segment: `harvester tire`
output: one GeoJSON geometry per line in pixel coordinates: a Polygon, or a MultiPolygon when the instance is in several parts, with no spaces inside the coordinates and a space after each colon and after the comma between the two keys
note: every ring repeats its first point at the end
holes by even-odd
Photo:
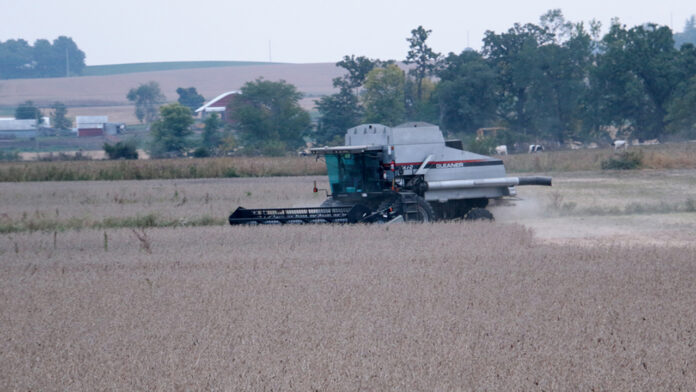
{"type": "Polygon", "coordinates": [[[465,220],[487,220],[491,221],[495,219],[494,218],[491,212],[485,209],[481,208],[472,208],[465,216],[465,220]]]}
{"type": "Polygon", "coordinates": [[[432,206],[423,198],[417,195],[411,195],[409,199],[411,203],[415,203],[415,207],[417,211],[417,217],[412,217],[404,210],[404,217],[405,221],[418,222],[426,223],[427,222],[432,222],[436,220],[436,214],[432,206]]]}

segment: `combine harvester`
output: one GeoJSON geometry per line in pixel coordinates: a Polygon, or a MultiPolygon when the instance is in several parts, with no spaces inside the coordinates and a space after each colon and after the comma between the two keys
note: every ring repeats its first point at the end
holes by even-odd
{"type": "MultiPolygon", "coordinates": [[[[362,223],[405,221],[412,222],[458,219],[493,219],[492,213],[485,209],[490,200],[516,195],[515,185],[538,185],[551,186],[551,177],[507,177],[502,160],[464,151],[460,140],[446,141],[438,126],[425,123],[407,123],[396,127],[389,127],[378,124],[365,124],[349,129],[345,135],[345,146],[316,148],[311,149],[311,153],[324,158],[327,166],[331,193],[320,207],[246,209],[240,206],[229,218],[230,225],[249,224],[362,223]]],[[[319,192],[315,183],[314,192],[319,192]]]]}

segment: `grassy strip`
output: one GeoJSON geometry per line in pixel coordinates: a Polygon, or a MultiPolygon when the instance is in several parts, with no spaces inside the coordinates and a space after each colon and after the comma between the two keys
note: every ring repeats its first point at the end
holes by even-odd
{"type": "Polygon", "coordinates": [[[93,221],[87,218],[72,218],[65,220],[43,218],[35,219],[24,218],[19,220],[4,219],[0,220],[0,234],[23,232],[48,231],[61,231],[86,229],[129,228],[174,227],[214,226],[218,226],[226,224],[227,220],[223,218],[215,218],[207,215],[195,218],[180,219],[164,218],[157,214],[148,214],[131,217],[107,217],[99,221],[93,221]]]}
{"type": "Polygon", "coordinates": [[[617,206],[606,207],[598,206],[593,206],[578,208],[576,202],[555,203],[551,202],[548,206],[548,211],[563,216],[605,216],[628,215],[660,214],[679,213],[691,213],[696,212],[696,200],[692,199],[683,202],[671,203],[663,202],[650,204],[633,202],[626,205],[622,208],[617,206]]]}
{"type": "Polygon", "coordinates": [[[265,177],[270,176],[288,176],[319,175],[327,173],[323,161],[317,161],[310,157],[294,157],[272,158],[263,157],[247,158],[238,158],[226,157],[221,158],[187,159],[173,159],[122,161],[9,162],[0,164],[0,181],[6,182],[118,180],[174,179],[195,178],[265,177]]]}
{"type": "MultiPolygon", "coordinates": [[[[502,157],[507,171],[512,172],[557,172],[580,171],[591,171],[602,170],[602,162],[617,156],[610,148],[603,149],[589,149],[569,151],[553,151],[531,154],[516,154],[502,157]]],[[[641,168],[654,169],[677,169],[696,168],[696,143],[688,143],[665,144],[651,146],[629,147],[629,151],[641,151],[641,168]]]]}
{"type": "MultiPolygon", "coordinates": [[[[45,218],[25,218],[14,220],[5,218],[0,220],[0,234],[23,232],[49,231],[61,231],[87,229],[140,228],[169,227],[221,226],[227,224],[227,220],[223,218],[216,218],[206,215],[200,217],[180,219],[165,218],[157,214],[152,213],[145,215],[139,215],[132,217],[107,217],[97,222],[86,218],[72,218],[64,220],[45,218]]],[[[603,216],[680,213],[691,213],[696,212],[696,200],[689,198],[686,202],[676,203],[661,202],[657,204],[637,203],[630,203],[622,208],[617,206],[609,207],[594,206],[581,208],[577,208],[577,204],[572,202],[553,204],[549,204],[548,209],[551,213],[563,216],[603,216]]]]}
{"type": "MultiPolygon", "coordinates": [[[[248,177],[326,175],[325,162],[309,157],[225,157],[223,158],[143,160],[131,161],[23,162],[0,162],[0,182],[49,181],[129,180],[203,178],[248,177]]],[[[541,172],[592,171],[602,169],[602,163],[615,155],[611,149],[597,149],[593,150],[556,151],[533,154],[518,154],[501,157],[505,163],[507,171],[511,173],[541,172]]],[[[641,161],[640,168],[655,169],[667,169],[696,168],[696,143],[683,143],[636,147],[631,147],[631,151],[640,151],[641,161]]]]}
{"type": "Polygon", "coordinates": [[[82,76],[100,76],[120,74],[143,72],[164,71],[186,69],[206,68],[221,67],[270,64],[271,63],[257,62],[235,61],[184,61],[180,62],[161,62],[139,63],[118,64],[89,66],[85,67],[82,76]]]}

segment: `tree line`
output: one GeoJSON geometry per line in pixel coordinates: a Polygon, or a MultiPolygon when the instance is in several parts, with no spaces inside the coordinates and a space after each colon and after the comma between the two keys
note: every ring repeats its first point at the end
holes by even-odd
{"type": "Polygon", "coordinates": [[[60,36],[51,42],[46,39],[37,39],[32,46],[24,39],[12,39],[4,42],[0,41],[0,79],[33,78],[58,77],[81,75],[85,67],[85,54],[70,37],[60,36]]]}
{"type": "MultiPolygon", "coordinates": [[[[673,34],[668,27],[649,24],[629,28],[614,19],[606,34],[600,36],[601,25],[593,20],[588,25],[567,21],[560,10],[552,10],[541,16],[539,23],[516,24],[503,33],[486,31],[481,51],[470,49],[442,56],[431,49],[426,42],[431,32],[421,26],[411,31],[410,49],[404,61],[408,66],[405,73],[393,62],[346,55],[337,65],[347,70],[345,76],[333,80],[338,92],[320,99],[316,104],[320,114],[317,137],[320,142],[338,142],[347,128],[362,122],[380,122],[392,126],[404,121],[426,121],[435,123],[451,134],[471,138],[480,127],[498,127],[506,130],[498,135],[501,143],[517,140],[543,140],[555,142],[608,140],[610,131],[618,132],[619,136],[643,139],[663,138],[673,135],[696,137],[696,48],[688,41],[676,49],[673,34]]],[[[680,38],[688,39],[696,30],[692,16],[680,38]]]]}
{"type": "MultiPolygon", "coordinates": [[[[199,141],[194,140],[190,127],[193,123],[192,111],[203,103],[203,98],[192,88],[178,90],[178,103],[157,107],[166,100],[154,82],[130,90],[127,98],[136,104],[136,114],[141,121],[152,124],[152,150],[155,156],[181,155],[197,145],[198,156],[215,155],[234,151],[247,154],[277,155],[300,148],[310,139],[318,144],[342,144],[345,130],[361,123],[380,123],[392,126],[408,121],[424,121],[437,124],[450,135],[466,139],[475,147],[477,129],[495,126],[499,131],[487,142],[512,145],[527,142],[567,143],[571,141],[608,143],[611,137],[645,139],[676,137],[696,137],[696,49],[691,41],[675,47],[675,34],[666,26],[647,24],[629,28],[614,19],[604,35],[598,22],[574,23],[566,20],[560,10],[551,10],[540,17],[539,23],[515,24],[505,32],[486,31],[481,51],[469,49],[443,56],[426,43],[432,31],[419,26],[411,31],[408,51],[401,66],[394,60],[371,59],[363,56],[346,56],[335,65],[345,70],[344,75],[332,80],[337,92],[316,100],[316,127],[312,126],[309,113],[298,105],[302,95],[291,83],[259,79],[246,83],[241,89],[241,94],[228,105],[229,118],[224,124],[216,115],[208,118],[199,141]]],[[[676,38],[687,40],[696,29],[693,16],[688,21],[684,32],[676,38]]]]}

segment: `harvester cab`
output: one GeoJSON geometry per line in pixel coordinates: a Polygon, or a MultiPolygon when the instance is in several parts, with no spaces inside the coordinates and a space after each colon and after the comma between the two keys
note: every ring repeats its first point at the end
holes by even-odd
{"type": "Polygon", "coordinates": [[[364,124],[346,131],[345,146],[313,148],[310,152],[325,159],[331,193],[320,207],[284,209],[250,209],[238,208],[229,218],[230,224],[253,223],[337,223],[405,221],[431,221],[441,219],[492,219],[492,215],[485,208],[490,200],[516,195],[515,185],[551,185],[551,177],[506,177],[502,160],[462,150],[461,142],[446,142],[438,126],[425,123],[407,123],[396,127],[389,127],[379,124],[364,124]]]}

